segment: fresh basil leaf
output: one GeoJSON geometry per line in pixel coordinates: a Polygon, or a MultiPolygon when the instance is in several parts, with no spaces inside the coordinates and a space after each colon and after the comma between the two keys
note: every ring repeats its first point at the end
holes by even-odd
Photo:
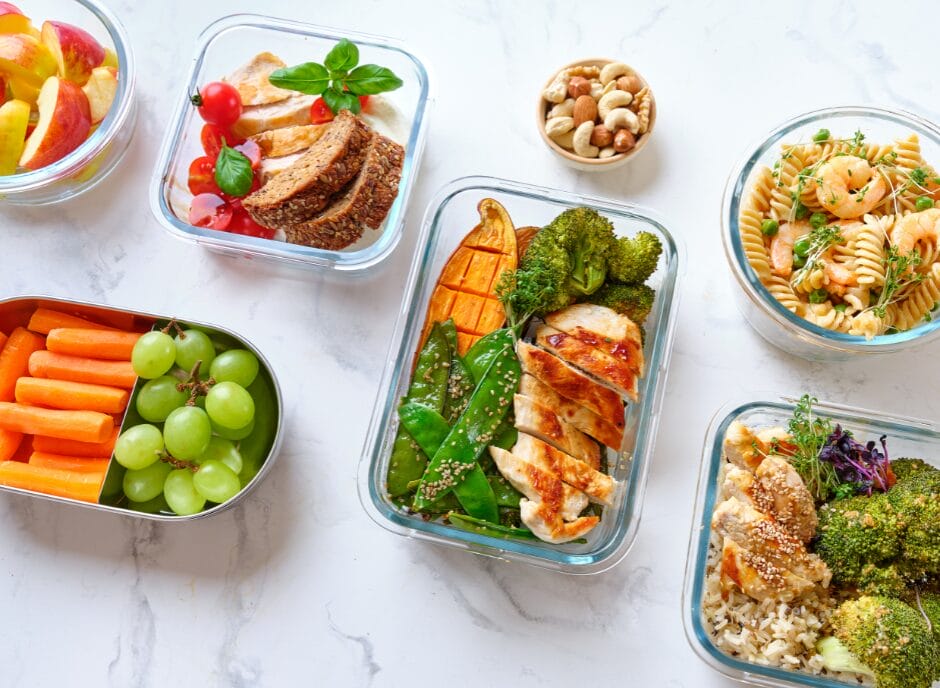
{"type": "Polygon", "coordinates": [[[387,68],[367,63],[356,68],[343,80],[349,92],[356,95],[371,95],[393,90],[400,88],[404,83],[392,71],[387,68]]]}
{"type": "Polygon", "coordinates": [[[361,109],[360,103],[358,99],[355,95],[337,90],[334,85],[323,92],[323,98],[327,105],[334,114],[338,114],[343,109],[349,110],[355,114],[359,113],[361,109]]]}
{"type": "Polygon", "coordinates": [[[359,60],[359,52],[357,46],[344,37],[327,55],[324,61],[324,64],[334,78],[338,76],[343,76],[357,65],[359,60]]]}
{"type": "Polygon", "coordinates": [[[270,84],[280,88],[297,91],[310,95],[321,95],[330,83],[329,71],[322,65],[312,62],[297,65],[276,70],[269,76],[270,84]]]}
{"type": "Polygon", "coordinates": [[[245,196],[250,191],[253,180],[253,173],[250,160],[243,153],[223,144],[216,161],[215,172],[215,181],[221,191],[230,196],[239,197],[245,196]]]}

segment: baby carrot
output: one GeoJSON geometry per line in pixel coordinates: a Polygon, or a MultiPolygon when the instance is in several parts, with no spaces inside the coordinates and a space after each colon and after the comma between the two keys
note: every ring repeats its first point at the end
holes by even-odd
{"type": "Polygon", "coordinates": [[[1,351],[6,342],[8,338],[7,335],[2,332],[0,332],[0,349],[1,351]]]}
{"type": "Polygon", "coordinates": [[[33,352],[29,360],[29,373],[34,377],[104,385],[129,389],[133,388],[137,378],[130,361],[111,361],[61,354],[45,350],[33,352]]]}
{"type": "Polygon", "coordinates": [[[130,361],[133,348],[136,342],[141,337],[140,333],[111,330],[99,330],[83,328],[56,328],[49,332],[45,346],[51,351],[59,353],[98,359],[130,361]]]}
{"type": "Polygon", "coordinates": [[[47,335],[52,329],[61,328],[78,328],[108,330],[113,330],[114,328],[96,323],[81,317],[46,308],[37,308],[31,317],[27,327],[31,331],[47,335]]]}
{"type": "Polygon", "coordinates": [[[107,470],[110,459],[77,457],[34,451],[31,455],[28,463],[35,466],[86,473],[90,472],[104,474],[107,470]]]}
{"type": "Polygon", "coordinates": [[[30,332],[24,328],[18,327],[11,333],[0,354],[0,401],[12,401],[14,397],[15,385],[18,378],[28,374],[28,361],[31,354],[35,351],[43,348],[43,337],[30,332]]]}
{"type": "Polygon", "coordinates": [[[29,377],[20,377],[16,383],[15,392],[16,401],[21,404],[35,405],[59,409],[96,411],[110,414],[123,412],[129,400],[129,391],[115,387],[68,381],[29,377]]]}
{"type": "Polygon", "coordinates": [[[105,473],[80,472],[42,467],[15,461],[0,462],[0,484],[16,488],[88,502],[97,502],[105,473]]]}
{"type": "Polygon", "coordinates": [[[10,430],[29,434],[42,435],[85,442],[103,443],[113,432],[114,424],[112,417],[106,414],[87,410],[62,410],[28,406],[7,402],[0,402],[0,429],[10,430]]]}
{"type": "Polygon", "coordinates": [[[0,461],[5,461],[13,459],[22,441],[23,437],[22,433],[5,430],[0,430],[0,461]]]}
{"type": "Polygon", "coordinates": [[[116,425],[108,439],[100,443],[83,442],[38,435],[33,437],[32,444],[34,451],[39,452],[86,458],[108,458],[112,455],[115,444],[121,428],[116,425]]]}

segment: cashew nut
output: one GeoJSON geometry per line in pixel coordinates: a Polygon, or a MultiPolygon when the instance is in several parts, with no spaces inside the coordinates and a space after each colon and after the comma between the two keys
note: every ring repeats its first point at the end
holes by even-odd
{"type": "Polygon", "coordinates": [[[633,70],[627,64],[620,62],[614,62],[604,66],[600,72],[600,81],[605,85],[621,76],[633,74],[633,70]]]}
{"type": "Polygon", "coordinates": [[[633,101],[633,96],[629,92],[618,90],[613,90],[601,97],[598,103],[598,113],[602,119],[606,118],[609,113],[615,108],[628,106],[633,101]]]}
{"type": "Polygon", "coordinates": [[[543,98],[549,102],[554,103],[560,103],[564,101],[567,95],[567,86],[571,75],[569,70],[563,70],[556,75],[554,79],[543,92],[543,98]]]}
{"type": "Polygon", "coordinates": [[[545,126],[545,131],[548,136],[553,138],[572,130],[574,127],[574,121],[573,117],[560,116],[562,117],[555,117],[547,120],[545,126]]]}
{"type": "Polygon", "coordinates": [[[614,90],[618,89],[617,81],[615,80],[605,85],[602,90],[601,95],[604,95],[614,90]]]}
{"type": "Polygon", "coordinates": [[[575,131],[573,139],[573,147],[576,154],[582,157],[593,158],[598,156],[600,149],[589,142],[594,128],[594,122],[590,121],[586,121],[579,125],[575,131]]]}
{"type": "Polygon", "coordinates": [[[553,106],[549,111],[547,116],[549,119],[557,117],[570,117],[573,115],[575,100],[574,98],[567,98],[566,100],[553,106]]]}
{"type": "Polygon", "coordinates": [[[579,76],[590,79],[596,78],[601,74],[601,70],[598,66],[584,65],[572,67],[568,71],[570,76],[579,76]]]}
{"type": "Polygon", "coordinates": [[[603,159],[604,158],[608,158],[617,154],[613,146],[608,146],[601,149],[598,157],[603,159]]]}
{"type": "Polygon", "coordinates": [[[619,107],[610,111],[604,119],[604,125],[612,131],[623,128],[628,129],[631,133],[636,134],[639,132],[639,121],[636,114],[624,107],[619,107]]]}
{"type": "Polygon", "coordinates": [[[571,151],[573,148],[573,140],[575,133],[574,129],[563,134],[553,137],[552,140],[560,146],[571,151]]]}
{"type": "Polygon", "coordinates": [[[603,91],[604,87],[602,85],[599,81],[591,81],[591,89],[590,93],[591,97],[597,100],[603,95],[603,91]]]}

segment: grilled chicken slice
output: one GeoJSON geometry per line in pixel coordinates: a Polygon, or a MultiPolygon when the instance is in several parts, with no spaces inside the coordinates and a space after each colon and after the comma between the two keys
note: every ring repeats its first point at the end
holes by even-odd
{"type": "Polygon", "coordinates": [[[728,427],[723,444],[724,455],[731,463],[740,468],[753,472],[763,459],[763,455],[758,451],[760,445],[757,438],[748,427],[738,421],[733,421],[728,427]]]}
{"type": "Polygon", "coordinates": [[[605,307],[587,303],[573,305],[545,316],[545,321],[549,326],[566,333],[626,363],[636,376],[642,377],[644,373],[644,360],[641,335],[639,328],[631,319],[605,307]]]}
{"type": "Polygon", "coordinates": [[[265,157],[281,157],[305,151],[323,136],[328,127],[324,124],[306,124],[268,130],[250,137],[261,149],[265,157]]]}
{"type": "Polygon", "coordinates": [[[233,133],[244,138],[269,130],[300,125],[309,124],[309,111],[316,97],[308,95],[295,93],[288,98],[274,103],[254,106],[244,108],[241,118],[232,127],[233,133]]]}
{"type": "Polygon", "coordinates": [[[520,503],[520,516],[522,523],[528,527],[539,539],[554,544],[562,544],[582,537],[595,527],[600,520],[597,516],[583,516],[572,522],[565,522],[558,513],[545,503],[521,498],[520,503]]]}
{"type": "Polygon", "coordinates": [[[269,52],[263,52],[258,54],[250,61],[228,76],[226,80],[238,91],[242,103],[245,107],[270,104],[286,100],[297,92],[279,88],[272,85],[269,78],[273,71],[287,66],[281,59],[269,52]]]}
{"type": "Polygon", "coordinates": [[[560,417],[581,431],[591,436],[612,449],[620,450],[623,439],[623,429],[605,420],[586,408],[561,396],[548,386],[530,374],[524,374],[521,379],[519,393],[534,400],[538,403],[553,409],[560,417]]]}
{"type": "Polygon", "coordinates": [[[730,466],[726,474],[722,486],[722,495],[723,499],[735,498],[744,503],[749,504],[762,513],[770,513],[773,508],[773,501],[763,491],[753,473],[745,469],[734,466],[730,466]]]}
{"type": "Polygon", "coordinates": [[[303,155],[305,151],[277,157],[263,157],[261,162],[260,169],[262,181],[266,182],[270,179],[293,166],[303,155]]]}
{"type": "Polygon", "coordinates": [[[574,457],[583,461],[593,468],[598,468],[600,464],[600,449],[599,445],[574,427],[557,416],[551,408],[542,405],[527,397],[517,394],[514,397],[515,427],[520,431],[537,437],[574,457]]]}
{"type": "Polygon", "coordinates": [[[723,544],[720,572],[723,591],[727,591],[735,584],[747,595],[757,600],[774,599],[788,601],[814,588],[813,582],[799,576],[791,571],[779,568],[766,559],[743,548],[733,540],[726,537],[723,544]]]}
{"type": "Polygon", "coordinates": [[[543,324],[536,329],[536,343],[560,358],[590,375],[619,394],[635,401],[638,397],[636,376],[627,363],[573,336],[543,324]]]}
{"type": "Polygon", "coordinates": [[[603,419],[619,428],[624,426],[623,402],[619,395],[588,377],[552,354],[520,340],[516,348],[523,370],[535,377],[555,391],[559,395],[583,406],[603,419]]]}
{"type": "Polygon", "coordinates": [[[719,534],[732,540],[751,553],[764,559],[778,568],[791,571],[795,574],[814,583],[818,582],[827,587],[831,578],[831,573],[825,563],[817,556],[808,552],[803,543],[770,517],[744,502],[732,497],[717,506],[712,517],[712,526],[719,534]]]}
{"type": "Polygon", "coordinates": [[[556,475],[533,463],[524,460],[510,452],[494,446],[489,446],[490,453],[503,477],[527,498],[533,501],[555,506],[564,521],[575,521],[588,504],[588,495],[566,484],[556,475]]]}
{"type": "Polygon", "coordinates": [[[520,433],[517,441],[512,450],[512,454],[523,461],[536,466],[558,477],[567,484],[585,493],[593,502],[607,506],[611,506],[617,484],[614,479],[579,460],[528,434],[520,433]]]}
{"type": "Polygon", "coordinates": [[[783,457],[771,455],[765,458],[757,468],[756,477],[762,492],[771,503],[771,510],[764,513],[771,513],[776,521],[802,542],[809,542],[815,535],[818,523],[814,499],[800,476],[789,462],[783,457]]]}

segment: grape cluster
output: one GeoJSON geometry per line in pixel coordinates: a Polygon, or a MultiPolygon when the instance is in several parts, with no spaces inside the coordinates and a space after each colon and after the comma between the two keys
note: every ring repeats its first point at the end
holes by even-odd
{"type": "Polygon", "coordinates": [[[125,430],[116,441],[114,459],[127,470],[123,478],[123,492],[131,502],[145,503],[163,496],[170,509],[179,516],[202,512],[207,502],[222,503],[234,497],[241,489],[242,457],[235,442],[248,436],[254,428],[255,403],[247,389],[259,372],[259,363],[254,354],[244,349],[229,349],[217,355],[215,345],[208,335],[196,329],[186,329],[173,337],[166,331],[153,330],[140,337],[133,350],[132,363],[136,375],[147,380],[137,392],[135,409],[144,422],[125,430]]]}

